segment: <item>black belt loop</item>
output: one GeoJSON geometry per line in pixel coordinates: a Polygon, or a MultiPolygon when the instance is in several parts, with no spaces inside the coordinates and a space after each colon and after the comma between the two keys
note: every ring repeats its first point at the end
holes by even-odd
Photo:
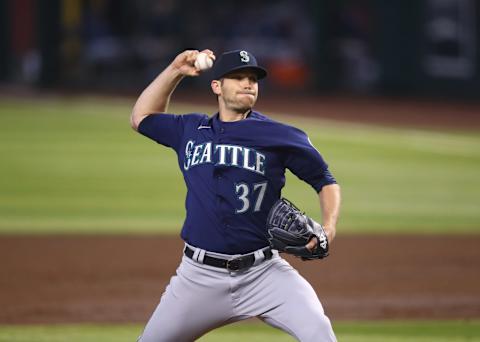
{"type": "MultiPolygon", "coordinates": [[[[203,259],[203,264],[211,266],[220,268],[224,268],[231,271],[238,271],[249,268],[255,263],[255,257],[254,252],[250,254],[244,255],[239,257],[228,260],[209,256],[205,255],[203,259]]],[[[273,254],[271,248],[263,250],[264,257],[263,261],[267,260],[272,258],[273,254]]],[[[192,259],[195,251],[188,246],[186,246],[184,252],[186,256],[192,259]]]]}

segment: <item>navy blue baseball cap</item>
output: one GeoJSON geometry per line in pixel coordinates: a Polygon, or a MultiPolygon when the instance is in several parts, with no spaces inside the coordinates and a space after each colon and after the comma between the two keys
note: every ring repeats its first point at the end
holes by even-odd
{"type": "Polygon", "coordinates": [[[231,51],[225,52],[215,61],[213,69],[214,73],[214,79],[217,80],[234,71],[242,69],[249,69],[255,72],[259,80],[267,76],[267,71],[263,67],[259,66],[255,57],[250,53],[244,50],[235,50],[231,51]]]}

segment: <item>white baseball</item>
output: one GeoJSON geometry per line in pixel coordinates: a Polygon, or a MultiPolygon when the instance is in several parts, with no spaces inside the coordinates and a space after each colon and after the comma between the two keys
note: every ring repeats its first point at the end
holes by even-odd
{"type": "Polygon", "coordinates": [[[197,56],[194,64],[196,68],[203,71],[203,70],[207,70],[211,68],[213,65],[213,60],[210,56],[203,52],[200,52],[197,56]]]}

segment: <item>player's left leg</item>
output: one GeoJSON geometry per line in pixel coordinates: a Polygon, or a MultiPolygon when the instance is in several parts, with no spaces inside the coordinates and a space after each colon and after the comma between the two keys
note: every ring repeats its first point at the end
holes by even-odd
{"type": "MultiPolygon", "coordinates": [[[[282,329],[302,342],[317,341],[337,341],[329,319],[325,314],[321,303],[311,285],[291,266],[283,259],[279,257],[274,257],[267,267],[263,268],[261,274],[257,274],[257,279],[242,289],[246,300],[242,302],[242,306],[236,308],[246,314],[257,316],[270,325],[282,329]]],[[[249,284],[247,280],[244,284],[249,284]]]]}

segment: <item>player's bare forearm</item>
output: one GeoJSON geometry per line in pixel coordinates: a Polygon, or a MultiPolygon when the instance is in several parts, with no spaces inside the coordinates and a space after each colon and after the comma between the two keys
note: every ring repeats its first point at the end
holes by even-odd
{"type": "MultiPolygon", "coordinates": [[[[172,62],[142,93],[138,99],[133,109],[131,117],[131,125],[137,131],[140,123],[145,117],[153,113],[164,113],[168,108],[170,98],[173,92],[181,80],[186,76],[198,76],[201,70],[195,67],[195,60],[200,51],[197,50],[187,50],[177,55],[172,62]]],[[[206,49],[202,51],[212,59],[216,58],[211,50],[206,49]]]]}
{"type": "Polygon", "coordinates": [[[323,187],[319,194],[320,204],[322,211],[322,216],[323,220],[322,224],[324,227],[329,243],[331,243],[335,237],[336,233],[336,226],[340,210],[341,197],[340,186],[337,184],[331,184],[323,187]]]}

